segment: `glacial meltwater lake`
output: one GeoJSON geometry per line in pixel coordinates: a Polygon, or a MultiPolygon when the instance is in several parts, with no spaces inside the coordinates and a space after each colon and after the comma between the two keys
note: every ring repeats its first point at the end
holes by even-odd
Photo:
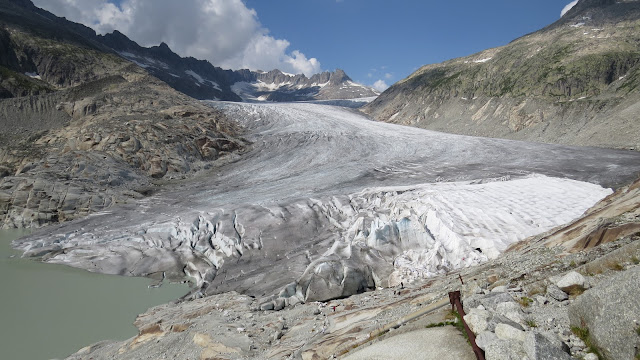
{"type": "Polygon", "coordinates": [[[10,247],[11,241],[25,234],[25,230],[0,230],[0,318],[0,359],[38,360],[63,358],[90,344],[103,340],[123,340],[136,335],[138,330],[132,325],[136,317],[150,307],[169,302],[187,293],[189,289],[187,285],[165,283],[159,288],[147,288],[153,282],[148,279],[97,274],[61,265],[47,264],[32,260],[20,258],[20,253],[10,247]]]}

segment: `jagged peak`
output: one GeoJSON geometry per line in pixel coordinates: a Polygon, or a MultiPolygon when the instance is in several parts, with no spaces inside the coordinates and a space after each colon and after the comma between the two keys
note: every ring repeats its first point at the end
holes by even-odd
{"type": "Polygon", "coordinates": [[[8,0],[9,3],[12,3],[16,5],[28,8],[35,8],[35,6],[31,0],[8,0]]]}
{"type": "Polygon", "coordinates": [[[628,10],[638,10],[640,7],[640,0],[579,0],[579,2],[564,15],[561,20],[571,19],[578,16],[588,16],[586,17],[596,16],[600,18],[600,20],[611,20],[615,21],[618,18],[622,18],[628,15],[628,10]]]}

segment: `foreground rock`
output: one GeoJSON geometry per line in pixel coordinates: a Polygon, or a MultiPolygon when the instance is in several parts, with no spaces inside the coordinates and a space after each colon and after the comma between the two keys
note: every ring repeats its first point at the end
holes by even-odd
{"type": "Polygon", "coordinates": [[[587,329],[594,345],[602,351],[602,355],[609,359],[633,359],[640,353],[640,336],[638,332],[640,328],[640,302],[638,302],[638,296],[640,292],[640,267],[636,267],[612,277],[606,282],[602,282],[580,296],[571,305],[569,309],[569,317],[572,326],[587,329]]]}

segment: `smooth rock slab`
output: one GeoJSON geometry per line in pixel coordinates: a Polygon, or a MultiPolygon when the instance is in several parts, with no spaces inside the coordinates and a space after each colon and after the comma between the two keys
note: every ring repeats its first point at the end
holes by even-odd
{"type": "Polygon", "coordinates": [[[426,360],[433,359],[475,360],[476,358],[471,348],[459,332],[454,328],[450,326],[426,329],[402,334],[388,338],[341,358],[345,360],[369,360],[422,359],[426,360]]]}

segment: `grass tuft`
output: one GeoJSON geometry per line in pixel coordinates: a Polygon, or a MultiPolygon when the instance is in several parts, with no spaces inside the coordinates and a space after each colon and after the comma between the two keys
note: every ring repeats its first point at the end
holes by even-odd
{"type": "Polygon", "coordinates": [[[469,345],[471,345],[471,343],[463,324],[463,320],[460,315],[457,311],[450,312],[454,315],[457,320],[458,321],[454,321],[454,325],[461,333],[466,340],[469,345]]]}
{"type": "Polygon", "coordinates": [[[526,325],[530,327],[531,328],[537,328],[537,322],[536,324],[535,320],[531,319],[526,319],[528,320],[525,320],[526,325]]]}
{"type": "Polygon", "coordinates": [[[593,342],[589,334],[588,328],[571,327],[571,331],[577,336],[586,344],[588,353],[592,353],[596,355],[600,360],[604,359],[598,349],[593,342]]]}
{"type": "Polygon", "coordinates": [[[426,325],[426,328],[431,328],[449,326],[454,326],[456,325],[456,321],[446,321],[438,323],[433,323],[426,325]]]}
{"type": "Polygon", "coordinates": [[[524,296],[517,300],[517,302],[523,307],[528,307],[533,303],[533,299],[524,296]]]}

